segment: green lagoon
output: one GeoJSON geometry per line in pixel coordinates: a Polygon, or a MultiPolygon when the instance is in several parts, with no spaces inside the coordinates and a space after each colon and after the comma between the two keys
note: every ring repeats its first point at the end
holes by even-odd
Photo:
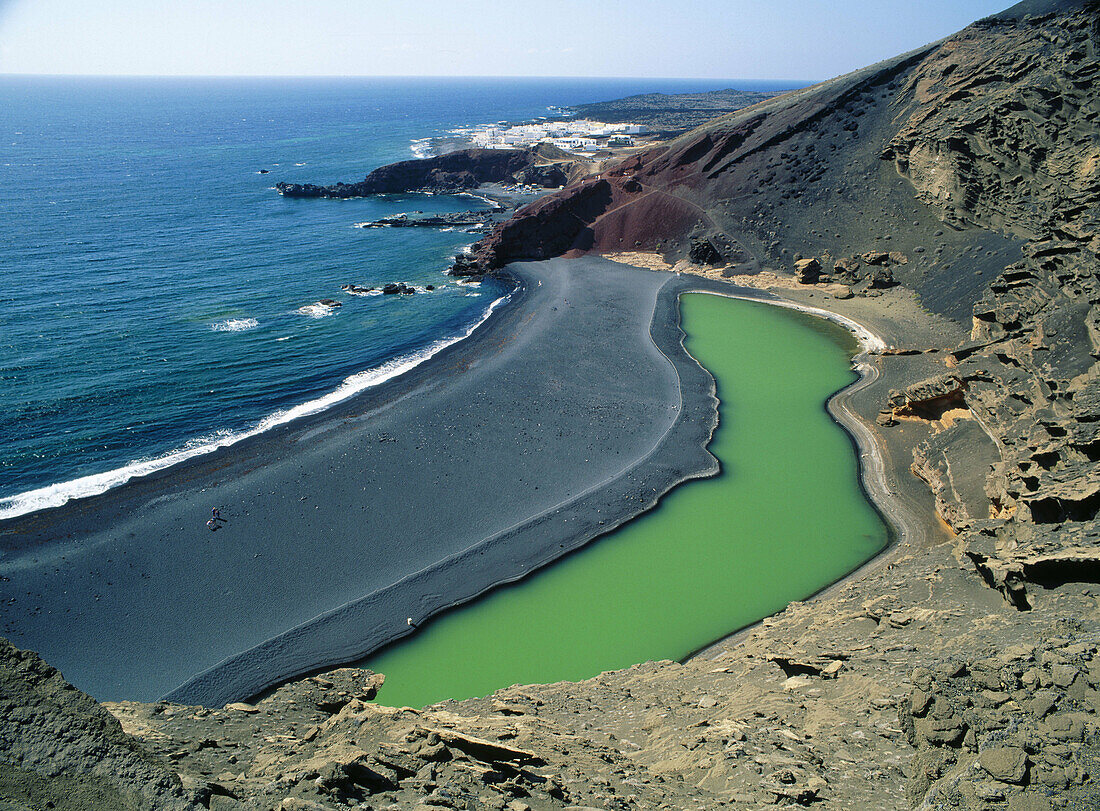
{"type": "Polygon", "coordinates": [[[680,659],[703,646],[815,592],[859,566],[886,545],[889,532],[858,486],[856,453],[848,437],[823,409],[827,397],[854,380],[850,361],[857,344],[849,332],[823,319],[768,305],[703,294],[687,294],[680,301],[687,349],[716,377],[721,422],[709,449],[722,463],[720,476],[684,484],[667,495],[657,508],[558,563],[433,620],[413,635],[360,664],[387,675],[378,701],[391,706],[419,706],[445,699],[486,695],[507,685],[583,679],[649,659],[680,659]]]}

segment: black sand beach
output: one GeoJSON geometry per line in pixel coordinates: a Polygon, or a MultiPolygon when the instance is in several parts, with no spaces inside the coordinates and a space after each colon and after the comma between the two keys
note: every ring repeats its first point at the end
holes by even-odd
{"type": "Polygon", "coordinates": [[[507,580],[513,580],[645,510],[678,481],[712,472],[717,464],[704,449],[716,421],[712,379],[682,349],[675,311],[675,277],[592,258],[524,264],[513,268],[520,284],[512,300],[470,337],[406,374],[326,412],[110,492],[0,525],[0,600],[4,605],[4,633],[18,645],[37,649],[79,687],[102,699],[152,699],[166,694],[176,701],[214,705],[243,698],[301,672],[355,659],[412,630],[408,625],[507,580]],[[213,533],[205,523],[216,505],[226,521],[213,533]]]}

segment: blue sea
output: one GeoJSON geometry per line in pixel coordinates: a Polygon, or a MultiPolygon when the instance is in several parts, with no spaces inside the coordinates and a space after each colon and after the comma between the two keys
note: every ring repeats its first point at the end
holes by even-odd
{"type": "Polygon", "coordinates": [[[443,274],[455,252],[477,238],[461,232],[420,229],[358,229],[354,224],[408,211],[457,212],[483,205],[467,197],[396,195],[344,201],[283,199],[272,188],[277,181],[329,183],[358,180],[380,165],[413,157],[413,146],[454,128],[547,115],[547,109],[647,92],[692,92],[724,88],[779,89],[785,85],[744,81],[621,79],[233,79],[0,77],[0,519],[92,494],[328,405],[421,362],[442,346],[469,334],[508,292],[495,281],[463,286],[443,274]],[[340,285],[375,286],[390,281],[438,288],[411,296],[349,296],[340,285]],[[339,308],[316,306],[320,299],[337,299],[339,308]]]}

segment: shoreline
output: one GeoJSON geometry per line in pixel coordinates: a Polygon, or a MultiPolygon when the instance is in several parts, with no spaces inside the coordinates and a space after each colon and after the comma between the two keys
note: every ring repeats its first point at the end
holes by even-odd
{"type": "MultiPolygon", "coordinates": [[[[671,278],[659,286],[648,328],[651,344],[675,370],[679,397],[677,417],[642,458],[575,496],[521,522],[383,588],[334,609],[259,645],[221,662],[166,694],[163,699],[185,704],[211,692],[229,696],[225,681],[235,684],[248,681],[247,670],[253,657],[268,655],[294,639],[309,635],[316,642],[317,634],[371,623],[371,618],[410,591],[423,596],[431,595],[433,586],[443,594],[455,568],[460,568],[472,585],[465,592],[431,606],[413,617],[414,625],[390,622],[372,627],[373,634],[351,655],[345,650],[333,653],[328,660],[269,681],[258,688],[234,695],[249,701],[297,677],[362,660],[410,635],[423,622],[474,601],[494,589],[511,584],[575,552],[656,507],[663,496],[684,482],[717,474],[719,465],[707,449],[718,420],[713,378],[683,347],[679,315],[679,294],[670,288],[671,278]],[[560,518],[564,524],[574,523],[544,545],[541,557],[525,559],[508,571],[475,561],[474,554],[482,555],[502,543],[519,546],[524,534],[546,532],[546,521],[560,518]],[[641,503],[613,517],[606,505],[626,504],[634,490],[655,484],[641,503]],[[697,456],[695,471],[685,471],[684,454],[697,456]],[[669,441],[674,430],[687,436],[675,437],[669,441]],[[684,398],[685,388],[697,395],[684,398]],[[609,516],[596,521],[595,515],[609,516]]],[[[556,259],[519,265],[585,261],[556,259]]]]}
{"type": "MultiPolygon", "coordinates": [[[[861,351],[852,357],[852,368],[858,378],[831,395],[822,406],[849,439],[856,454],[859,486],[868,502],[879,515],[888,530],[888,541],[883,547],[860,565],[797,602],[806,603],[824,599],[855,580],[884,565],[898,549],[926,538],[928,534],[920,519],[896,497],[887,480],[887,451],[876,431],[853,410],[853,403],[869,388],[882,379],[883,368],[872,359],[888,346],[883,338],[867,326],[844,314],[784,298],[770,289],[759,289],[753,292],[767,292],[768,296],[744,294],[742,287],[734,283],[689,274],[683,274],[686,287],[677,294],[699,293],[762,303],[812,315],[842,326],[859,342],[861,351]]],[[[693,659],[713,659],[723,656],[731,645],[747,637],[766,623],[770,615],[729,632],[678,660],[683,663],[693,659]]]]}
{"type": "Polygon", "coordinates": [[[219,429],[189,439],[177,448],[154,457],[130,460],[120,467],[54,483],[0,498],[0,534],[4,522],[63,507],[70,502],[99,496],[137,480],[185,465],[193,459],[218,452],[303,418],[322,414],[333,407],[407,373],[454,345],[471,337],[493,314],[500,306],[506,305],[515,291],[514,287],[489,304],[479,319],[470,325],[463,334],[442,337],[417,350],[393,357],[378,365],[347,376],[332,390],[314,399],[272,412],[249,427],[225,434],[219,429]],[[212,437],[207,443],[190,446],[205,437],[212,437]]]}
{"type": "MultiPolygon", "coordinates": [[[[579,268],[599,268],[635,282],[648,277],[652,300],[643,339],[670,369],[676,399],[667,405],[675,415],[627,461],[578,490],[568,485],[563,496],[488,533],[462,536],[468,542],[416,558],[424,563],[394,571],[396,576],[364,591],[346,590],[347,598],[304,616],[216,660],[174,684],[161,687],[156,696],[183,703],[214,705],[248,698],[295,677],[361,659],[412,632],[404,618],[412,617],[416,623],[465,603],[498,586],[515,581],[653,508],[668,491],[686,480],[716,473],[718,464],[706,449],[718,421],[713,377],[684,349],[678,298],[685,292],[703,292],[791,307],[829,318],[830,312],[783,300],[773,293],[695,277],[656,273],[594,258],[527,263],[509,268],[517,281],[509,302],[466,339],[452,344],[409,371],[323,411],[96,496],[6,523],[0,531],[11,542],[11,525],[23,527],[26,536],[17,561],[5,560],[0,569],[40,570],[63,562],[81,546],[58,538],[93,535],[97,546],[110,531],[91,531],[98,521],[125,526],[128,511],[142,512],[145,505],[204,499],[194,489],[214,474],[223,487],[273,463],[275,445],[292,466],[310,449],[292,447],[301,441],[340,430],[339,424],[388,412],[392,417],[411,396],[448,388],[435,378],[439,367],[474,368],[489,354],[503,352],[541,311],[546,316],[579,292],[566,286],[551,300],[528,301],[550,278],[538,270],[552,265],[577,272],[580,282],[596,283],[579,268]]],[[[851,319],[831,313],[868,346],[877,346],[874,334],[851,319]]],[[[154,534],[166,519],[154,517],[135,522],[154,534]]],[[[883,556],[889,545],[867,563],[836,581],[843,582],[883,556]]],[[[854,387],[872,382],[863,377],[831,398],[829,404],[854,387]]],[[[299,542],[285,532],[275,534],[282,546],[299,542]]],[[[231,508],[226,529],[234,528],[241,515],[231,508]]],[[[599,386],[588,379],[581,387],[590,397],[599,386]]],[[[203,536],[212,543],[228,537],[220,532],[203,536]]],[[[852,432],[838,419],[860,453],[864,452],[852,432]]],[[[256,560],[269,553],[263,543],[256,545],[256,560]]],[[[215,578],[208,574],[197,577],[200,587],[215,578]]],[[[867,490],[864,464],[860,464],[861,487],[867,490]]],[[[730,639],[727,635],[692,656],[730,639]]],[[[885,512],[874,498],[869,498],[876,510],[885,512]]],[[[107,538],[107,551],[119,548],[107,538]]],[[[241,569],[239,558],[228,573],[241,569]]]]}
{"type": "Polygon", "coordinates": [[[11,599],[3,632],[19,645],[38,649],[80,687],[102,698],[176,698],[216,704],[250,695],[300,673],[355,659],[407,630],[406,616],[421,617],[531,570],[647,509],[673,484],[711,471],[716,464],[705,448],[713,417],[712,380],[694,361],[661,355],[652,340],[664,343],[676,329],[660,311],[668,336],[650,335],[654,312],[672,305],[660,291],[668,277],[591,258],[533,263],[514,269],[523,278],[510,303],[473,334],[408,372],[327,410],[88,499],[5,522],[1,530],[8,554],[0,570],[18,570],[18,578],[0,582],[1,595],[11,599]],[[347,605],[378,609],[381,597],[389,598],[370,629],[360,629],[347,605]],[[229,522],[214,534],[204,527],[214,503],[229,522]],[[337,612],[323,641],[314,619],[337,612]],[[307,640],[285,636],[305,623],[313,632],[307,640]],[[469,582],[454,584],[458,564],[469,567],[469,582]],[[621,368],[625,382],[605,379],[607,368],[621,368]],[[340,628],[355,627],[358,641],[342,638],[340,628]],[[412,596],[408,576],[425,588],[412,596]]]}

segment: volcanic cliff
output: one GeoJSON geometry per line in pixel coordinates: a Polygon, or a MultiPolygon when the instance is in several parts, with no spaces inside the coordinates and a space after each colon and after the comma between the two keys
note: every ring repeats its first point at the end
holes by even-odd
{"type": "MultiPolygon", "coordinates": [[[[661,251],[670,262],[690,256],[727,267],[729,275],[768,268],[800,274],[805,282],[843,282],[861,292],[901,284],[916,292],[925,308],[952,319],[972,321],[969,340],[953,347],[952,402],[969,408],[993,436],[1001,455],[986,484],[994,507],[990,515],[965,515],[942,506],[968,555],[985,577],[1023,608],[1027,581],[1100,577],[1100,471],[1100,230],[1100,75],[1097,4],[1032,0],[978,22],[947,40],[846,76],[749,107],[626,160],[601,174],[527,205],[456,261],[459,274],[488,270],[515,261],[571,252],[661,251]]],[[[883,410],[903,406],[907,395],[899,393],[883,410]]]]}

